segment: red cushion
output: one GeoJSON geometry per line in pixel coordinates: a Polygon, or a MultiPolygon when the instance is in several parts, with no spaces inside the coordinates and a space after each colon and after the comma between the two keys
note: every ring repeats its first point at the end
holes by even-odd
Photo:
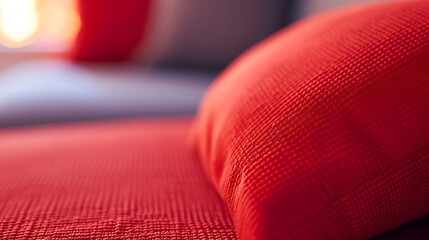
{"type": "Polygon", "coordinates": [[[79,0],[79,12],[81,20],[81,28],[71,52],[71,57],[78,60],[91,61],[120,61],[129,59],[137,48],[139,47],[146,27],[151,0],[79,0]]]}
{"type": "Polygon", "coordinates": [[[201,170],[200,162],[191,155],[185,144],[191,121],[184,119],[174,120],[132,121],[10,130],[0,130],[0,239],[197,239],[235,239],[235,232],[228,212],[224,204],[201,170]]]}
{"type": "Polygon", "coordinates": [[[202,106],[195,131],[194,143],[209,175],[228,205],[240,239],[367,239],[429,213],[429,1],[408,1],[388,4],[357,6],[319,15],[299,23],[278,33],[243,55],[222,74],[209,91],[202,106]]]}

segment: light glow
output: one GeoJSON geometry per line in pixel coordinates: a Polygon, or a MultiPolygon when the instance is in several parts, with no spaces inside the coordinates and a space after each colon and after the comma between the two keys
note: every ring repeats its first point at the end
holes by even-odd
{"type": "Polygon", "coordinates": [[[40,17],[40,26],[39,30],[40,34],[53,41],[61,42],[66,43],[72,41],[75,37],[77,33],[80,28],[80,18],[77,12],[75,4],[71,1],[57,1],[59,0],[51,1],[43,1],[39,0],[39,4],[38,6],[40,17]]]}
{"type": "Polygon", "coordinates": [[[36,0],[0,0],[0,27],[1,37],[2,43],[8,47],[18,47],[29,44],[31,41],[38,28],[39,23],[39,19],[36,4],[36,0]]]}
{"type": "Polygon", "coordinates": [[[73,41],[80,28],[80,18],[77,11],[76,0],[0,0],[0,43],[9,48],[23,47],[31,44],[27,50],[58,51],[65,50],[73,41]]]}

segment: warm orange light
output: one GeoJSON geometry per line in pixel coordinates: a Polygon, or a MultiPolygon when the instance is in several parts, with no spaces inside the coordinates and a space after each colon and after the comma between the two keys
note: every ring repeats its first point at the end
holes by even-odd
{"type": "Polygon", "coordinates": [[[19,47],[28,44],[32,39],[38,28],[39,23],[38,19],[38,15],[36,5],[36,0],[0,0],[0,24],[1,42],[5,45],[9,47],[19,47]]]}
{"type": "Polygon", "coordinates": [[[38,9],[39,9],[41,25],[39,30],[40,34],[55,41],[65,42],[69,42],[74,39],[77,33],[80,28],[80,18],[76,10],[76,6],[70,0],[67,5],[65,1],[47,1],[39,0],[38,9]]]}
{"type": "Polygon", "coordinates": [[[69,45],[75,37],[80,27],[80,18],[76,9],[75,0],[0,0],[0,43],[7,47],[21,47],[34,42],[34,45],[41,46],[44,48],[51,48],[55,45],[56,47],[69,45]]]}

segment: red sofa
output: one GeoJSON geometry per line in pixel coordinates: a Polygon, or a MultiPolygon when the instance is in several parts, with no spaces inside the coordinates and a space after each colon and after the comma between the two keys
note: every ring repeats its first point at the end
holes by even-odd
{"type": "Polygon", "coordinates": [[[390,239],[429,239],[429,48],[429,3],[421,0],[415,1],[357,6],[321,14],[295,24],[268,38],[242,55],[221,73],[208,91],[196,117],[152,118],[5,128],[0,131],[0,237],[6,239],[390,239]]]}

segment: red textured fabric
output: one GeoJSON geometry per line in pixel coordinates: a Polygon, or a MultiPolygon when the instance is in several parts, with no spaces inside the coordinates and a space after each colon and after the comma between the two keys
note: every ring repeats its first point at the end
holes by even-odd
{"type": "Polygon", "coordinates": [[[408,1],[388,4],[356,6],[319,15],[299,23],[278,33],[243,55],[222,74],[209,91],[200,110],[194,136],[194,144],[209,175],[228,205],[240,239],[368,239],[429,213],[429,1],[408,1]]]}
{"type": "Polygon", "coordinates": [[[198,160],[194,158],[185,145],[191,121],[184,119],[175,120],[132,121],[65,126],[47,127],[0,131],[0,239],[235,239],[235,232],[227,209],[216,191],[205,177],[198,160]]]}
{"type": "Polygon", "coordinates": [[[81,27],[71,52],[72,59],[87,61],[121,61],[129,59],[136,48],[140,46],[147,24],[148,15],[150,10],[151,0],[89,0],[79,0],[79,12],[81,20],[81,27]]]}

